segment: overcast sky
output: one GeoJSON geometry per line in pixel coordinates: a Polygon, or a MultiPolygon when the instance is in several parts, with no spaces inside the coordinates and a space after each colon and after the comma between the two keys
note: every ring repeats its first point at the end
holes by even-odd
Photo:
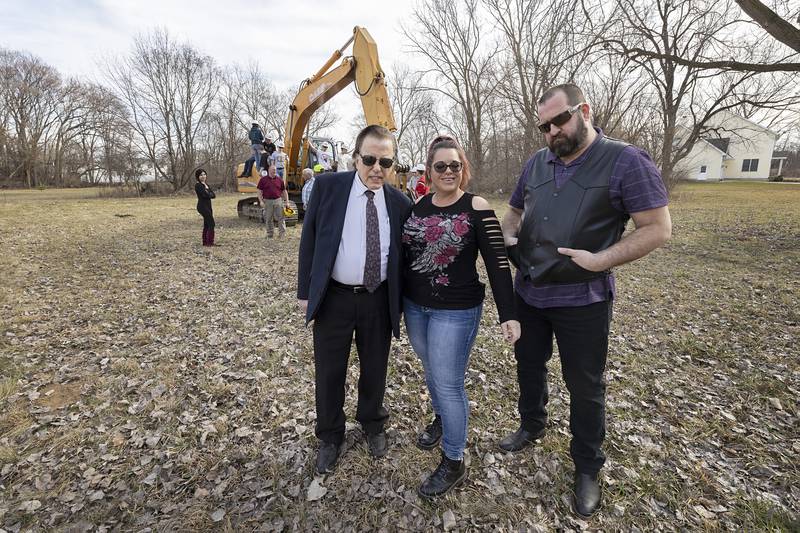
{"type": "MultiPolygon", "coordinates": [[[[62,73],[101,82],[98,65],[104,58],[129,52],[135,35],[165,26],[173,37],[191,42],[193,46],[210,55],[221,65],[256,61],[280,89],[297,88],[301,80],[313,74],[348,39],[357,24],[366,27],[377,43],[382,68],[387,71],[395,61],[418,62],[405,48],[400,22],[409,23],[413,1],[337,0],[293,0],[288,2],[227,0],[0,0],[0,47],[32,52],[62,73]]],[[[331,133],[345,141],[350,130],[348,122],[361,104],[351,90],[344,90],[326,105],[333,104],[343,123],[331,133]]]]}

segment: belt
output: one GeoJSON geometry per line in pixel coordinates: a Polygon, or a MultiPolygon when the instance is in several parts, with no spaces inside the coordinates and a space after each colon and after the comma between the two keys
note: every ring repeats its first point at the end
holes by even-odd
{"type": "MultiPolygon", "coordinates": [[[[350,285],[341,283],[332,278],[330,280],[330,284],[335,287],[339,288],[344,289],[355,294],[364,293],[369,291],[364,285],[350,285]]],[[[386,284],[386,280],[380,284],[376,290],[386,284]]]]}

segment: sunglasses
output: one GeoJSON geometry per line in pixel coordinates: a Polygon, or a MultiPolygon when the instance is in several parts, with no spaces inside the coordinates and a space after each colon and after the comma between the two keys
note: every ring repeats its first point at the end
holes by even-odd
{"type": "Polygon", "coordinates": [[[370,155],[362,155],[361,158],[362,161],[366,166],[371,167],[377,162],[378,162],[381,168],[387,169],[391,168],[394,164],[394,158],[378,158],[374,156],[370,155]]]}
{"type": "Polygon", "coordinates": [[[438,161],[431,166],[438,173],[444,173],[448,167],[454,173],[459,172],[462,168],[462,163],[459,161],[453,161],[448,164],[442,161],[438,161]]]}
{"type": "Polygon", "coordinates": [[[584,103],[579,103],[569,108],[565,111],[557,115],[550,120],[537,126],[540,131],[545,134],[549,133],[552,125],[559,127],[563,125],[569,121],[574,113],[579,110],[584,103]]]}

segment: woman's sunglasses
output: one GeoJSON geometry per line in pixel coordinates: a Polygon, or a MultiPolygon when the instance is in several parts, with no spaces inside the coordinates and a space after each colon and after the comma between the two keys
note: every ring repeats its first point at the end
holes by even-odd
{"type": "Polygon", "coordinates": [[[537,126],[540,131],[545,134],[549,133],[552,125],[559,127],[563,125],[570,120],[571,116],[585,103],[579,103],[554,117],[549,121],[542,123],[537,126]]]}
{"type": "Polygon", "coordinates": [[[462,168],[462,163],[459,161],[453,161],[448,164],[442,161],[438,161],[431,166],[438,173],[444,173],[448,167],[449,167],[452,172],[455,173],[459,172],[462,168]]]}
{"type": "Polygon", "coordinates": [[[377,162],[378,162],[381,168],[387,169],[391,168],[394,164],[394,158],[378,158],[374,156],[370,155],[362,155],[361,158],[362,161],[366,166],[371,167],[377,162]]]}

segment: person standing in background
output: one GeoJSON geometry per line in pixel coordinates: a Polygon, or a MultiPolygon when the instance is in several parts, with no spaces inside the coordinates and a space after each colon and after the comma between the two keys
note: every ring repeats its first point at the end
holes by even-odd
{"type": "Polygon", "coordinates": [[[267,234],[267,238],[270,239],[274,237],[274,225],[277,224],[280,238],[284,238],[286,231],[286,227],[284,215],[284,210],[288,201],[288,193],[284,181],[276,175],[276,169],[274,165],[270,165],[267,170],[262,170],[262,177],[257,185],[259,202],[263,208],[263,214],[266,226],[267,234]]]}
{"type": "Polygon", "coordinates": [[[202,246],[220,246],[214,243],[215,237],[215,222],[212,209],[211,201],[215,196],[215,192],[207,185],[207,174],[205,170],[201,168],[196,170],[195,174],[196,180],[195,191],[198,199],[196,208],[203,218],[202,246]]]}
{"type": "Polygon", "coordinates": [[[276,146],[276,150],[271,154],[270,159],[271,164],[275,165],[277,174],[281,179],[285,178],[285,168],[288,156],[284,151],[284,143],[281,141],[279,141],[276,146]]]}
{"type": "Polygon", "coordinates": [[[259,172],[262,170],[261,165],[261,156],[263,149],[264,136],[257,122],[253,122],[250,130],[248,134],[248,137],[251,143],[251,147],[255,164],[258,165],[259,172]]]}

